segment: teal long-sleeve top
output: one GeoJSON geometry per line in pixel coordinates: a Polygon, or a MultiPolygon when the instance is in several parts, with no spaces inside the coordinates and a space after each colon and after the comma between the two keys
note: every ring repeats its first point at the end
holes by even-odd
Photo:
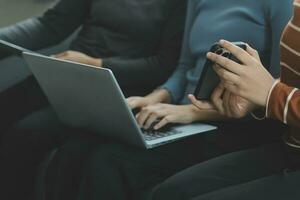
{"type": "Polygon", "coordinates": [[[290,18],[292,14],[292,4],[293,0],[188,0],[188,7],[184,40],[179,65],[173,74],[162,87],[169,91],[173,99],[173,103],[184,104],[188,103],[187,95],[194,92],[196,86],[206,59],[206,54],[212,45],[221,39],[225,39],[231,41],[242,41],[248,43],[260,53],[263,64],[275,77],[279,75],[280,68],[279,55],[279,43],[282,31],[290,18]]]}

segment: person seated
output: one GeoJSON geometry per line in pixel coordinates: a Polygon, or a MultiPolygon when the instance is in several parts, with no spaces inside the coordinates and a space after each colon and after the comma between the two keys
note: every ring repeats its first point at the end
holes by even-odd
{"type": "MultiPolygon", "coordinates": [[[[230,152],[248,148],[278,140],[278,133],[281,129],[274,125],[274,121],[262,122],[255,121],[251,118],[245,118],[241,120],[236,120],[221,114],[216,110],[199,109],[190,103],[186,96],[194,91],[206,60],[206,53],[214,43],[222,37],[232,41],[244,41],[256,47],[262,57],[262,62],[267,66],[271,66],[268,70],[275,74],[279,73],[279,42],[282,31],[292,12],[292,1],[280,2],[276,0],[270,0],[256,1],[246,0],[242,2],[237,0],[220,1],[216,0],[189,0],[185,33],[180,62],[178,67],[168,81],[152,93],[144,97],[137,96],[128,98],[128,102],[131,108],[140,108],[141,110],[137,115],[137,120],[140,126],[147,129],[158,119],[159,123],[153,129],[159,129],[169,123],[185,123],[214,121],[218,126],[218,130],[207,134],[200,135],[150,150],[144,150],[114,141],[101,142],[101,139],[91,141],[80,139],[70,140],[58,150],[47,169],[46,177],[44,181],[47,185],[46,195],[51,199],[83,199],[87,200],[98,199],[143,199],[147,197],[155,185],[160,183],[172,175],[183,169],[213,157],[230,152]],[[263,128],[268,134],[263,135],[259,132],[263,128]]],[[[125,129],[123,134],[127,134],[125,129]]]]}
{"type": "MultiPolygon", "coordinates": [[[[150,1],[120,0],[109,1],[91,0],[61,0],[56,2],[54,6],[46,11],[42,16],[31,18],[14,25],[0,29],[0,39],[10,42],[35,51],[57,45],[78,30],[78,34],[73,39],[66,52],[58,52],[54,57],[91,65],[108,68],[112,70],[123,90],[126,95],[142,95],[150,92],[168,78],[174,70],[178,62],[182,41],[186,11],[186,2],[182,0],[154,0],[150,1]]],[[[0,151],[1,185],[8,186],[0,188],[5,194],[10,190],[10,195],[20,195],[14,199],[25,198],[32,190],[33,175],[38,164],[47,152],[66,139],[62,133],[65,128],[59,121],[35,79],[32,75],[24,75],[21,81],[17,80],[10,86],[2,85],[1,87],[6,89],[0,92],[0,99],[1,121],[0,128],[1,140],[0,151]],[[9,130],[17,124],[18,130],[9,130]]],[[[5,58],[11,55],[1,51],[0,57],[5,58]]],[[[7,76],[3,72],[1,76],[7,76]]]]}
{"type": "MultiPolygon", "coordinates": [[[[181,199],[206,200],[210,199],[219,200],[236,200],[241,199],[246,200],[254,199],[258,200],[271,199],[275,200],[280,199],[296,200],[300,198],[300,192],[298,188],[300,180],[300,137],[299,133],[300,123],[300,72],[300,43],[298,39],[300,35],[300,0],[294,0],[294,15],[284,31],[280,44],[281,54],[281,77],[277,80],[266,70],[260,59],[258,52],[248,45],[245,51],[229,42],[222,40],[221,45],[237,57],[243,63],[241,64],[215,54],[209,53],[207,57],[217,64],[214,68],[222,80],[221,84],[214,92],[210,109],[216,109],[220,113],[229,117],[240,118],[251,112],[258,115],[257,109],[264,110],[264,116],[259,118],[270,118],[275,119],[285,124],[289,127],[287,131],[282,133],[283,140],[268,145],[264,145],[257,148],[225,155],[190,168],[174,176],[159,185],[153,195],[153,199],[157,200],[162,199],[181,199]]],[[[209,104],[195,100],[193,104],[202,109],[209,109],[209,104]]],[[[260,131],[262,135],[267,133],[260,131]]]]}

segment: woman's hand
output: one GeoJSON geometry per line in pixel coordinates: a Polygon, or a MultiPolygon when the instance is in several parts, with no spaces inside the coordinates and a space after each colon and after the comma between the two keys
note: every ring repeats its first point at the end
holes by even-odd
{"type": "Polygon", "coordinates": [[[102,67],[102,60],[100,59],[94,58],[80,52],[74,51],[67,51],[53,56],[56,58],[66,60],[79,63],[90,65],[101,67],[102,67]]]}
{"type": "Polygon", "coordinates": [[[204,109],[214,109],[218,111],[220,115],[222,115],[228,118],[241,118],[246,116],[247,115],[256,108],[256,105],[245,99],[232,93],[225,89],[221,82],[219,85],[214,91],[211,98],[211,102],[205,102],[197,100],[193,95],[189,95],[189,98],[192,104],[194,105],[198,108],[203,110],[204,109]]]}
{"type": "Polygon", "coordinates": [[[137,121],[140,126],[146,129],[149,129],[153,124],[153,123],[157,124],[153,127],[156,131],[157,130],[163,127],[168,124],[173,123],[187,124],[203,119],[203,121],[206,117],[208,119],[209,117],[213,118],[217,115],[218,115],[216,111],[213,111],[199,112],[199,109],[192,105],[179,105],[163,104],[158,104],[152,105],[142,108],[141,112],[136,115],[137,121]],[[157,123],[155,122],[160,121],[157,123]]]}
{"type": "Polygon", "coordinates": [[[225,48],[233,54],[242,64],[237,63],[229,59],[219,55],[212,53],[207,54],[208,59],[223,67],[215,66],[214,68],[217,73],[220,77],[223,85],[227,90],[236,95],[244,98],[260,106],[266,106],[268,95],[272,86],[275,81],[274,79],[264,67],[261,62],[259,56],[258,52],[252,48],[248,44],[246,51],[241,48],[236,46],[228,41],[221,40],[220,45],[225,48]]]}
{"type": "Polygon", "coordinates": [[[127,102],[130,108],[133,109],[138,109],[151,105],[159,103],[170,103],[171,101],[171,97],[169,93],[169,92],[164,89],[160,89],[156,90],[150,94],[144,97],[135,96],[127,98],[127,102]]]}

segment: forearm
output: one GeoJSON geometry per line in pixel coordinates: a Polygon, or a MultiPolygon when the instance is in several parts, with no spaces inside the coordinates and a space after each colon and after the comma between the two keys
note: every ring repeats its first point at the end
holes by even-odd
{"type": "Polygon", "coordinates": [[[217,110],[211,109],[201,109],[198,107],[192,104],[189,106],[193,106],[193,112],[195,117],[195,121],[200,121],[215,122],[238,123],[242,123],[250,121],[253,121],[254,119],[251,115],[247,115],[242,118],[229,117],[229,116],[221,114],[217,110]]]}
{"type": "MultiPolygon", "coordinates": [[[[38,18],[32,18],[27,20],[26,20],[19,23],[15,25],[0,29],[0,39],[7,41],[20,46],[26,48],[30,50],[36,50],[47,47],[48,46],[56,43],[57,41],[55,37],[51,34],[51,30],[50,30],[40,22],[38,18]]],[[[1,58],[3,58],[10,55],[4,52],[0,54],[1,58]]]]}
{"type": "Polygon", "coordinates": [[[163,89],[156,89],[158,90],[154,90],[153,92],[146,96],[146,97],[150,99],[154,102],[159,103],[171,103],[171,98],[170,94],[167,90],[163,89]]]}
{"type": "Polygon", "coordinates": [[[300,93],[299,89],[293,87],[289,87],[288,85],[278,82],[273,88],[270,93],[267,106],[266,109],[266,113],[267,117],[268,117],[279,120],[286,124],[297,127],[300,127],[300,93]]]}
{"type": "Polygon", "coordinates": [[[177,104],[183,96],[187,81],[186,77],[186,73],[189,69],[188,67],[181,65],[175,70],[175,71],[172,75],[161,87],[162,88],[168,91],[169,91],[171,97],[171,101],[173,104],[177,104]]]}
{"type": "Polygon", "coordinates": [[[223,115],[220,115],[217,111],[209,110],[205,110],[201,111],[198,111],[196,117],[197,115],[196,121],[204,121],[217,122],[222,121],[229,120],[229,118],[223,115]]]}
{"type": "MultiPolygon", "coordinates": [[[[83,0],[60,0],[54,7],[49,9],[40,17],[36,17],[22,21],[12,26],[0,29],[0,39],[7,41],[31,50],[37,50],[51,46],[57,44],[65,39],[77,29],[83,22],[86,15],[87,6],[87,2],[83,0]]],[[[2,58],[9,55],[5,54],[2,54],[2,58]]]]}

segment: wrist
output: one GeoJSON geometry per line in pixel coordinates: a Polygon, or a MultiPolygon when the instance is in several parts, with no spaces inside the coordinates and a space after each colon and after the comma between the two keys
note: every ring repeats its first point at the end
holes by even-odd
{"type": "Polygon", "coordinates": [[[266,91],[264,93],[264,97],[262,102],[257,105],[261,107],[266,107],[268,103],[269,99],[273,89],[278,82],[280,80],[276,79],[273,79],[272,77],[272,80],[271,80],[266,88],[266,91]]]}
{"type": "Polygon", "coordinates": [[[268,95],[266,100],[265,105],[261,106],[264,107],[265,107],[266,113],[265,115],[267,116],[267,113],[269,105],[270,98],[273,91],[276,86],[280,81],[280,79],[275,79],[268,92],[268,95]]]}
{"type": "Polygon", "coordinates": [[[193,108],[192,109],[191,107],[194,118],[194,121],[222,121],[227,119],[229,118],[223,115],[219,114],[219,112],[215,110],[201,110],[192,105],[193,108]]]}
{"type": "Polygon", "coordinates": [[[259,106],[255,107],[251,112],[251,116],[256,120],[260,120],[259,121],[266,119],[266,108],[264,107],[257,107],[259,106]]]}
{"type": "Polygon", "coordinates": [[[156,103],[171,103],[171,96],[167,90],[163,89],[159,89],[155,90],[150,94],[146,97],[149,98],[151,102],[156,103]]]}
{"type": "Polygon", "coordinates": [[[95,66],[102,67],[103,61],[102,63],[102,59],[96,58],[91,58],[89,64],[95,66]]]}

